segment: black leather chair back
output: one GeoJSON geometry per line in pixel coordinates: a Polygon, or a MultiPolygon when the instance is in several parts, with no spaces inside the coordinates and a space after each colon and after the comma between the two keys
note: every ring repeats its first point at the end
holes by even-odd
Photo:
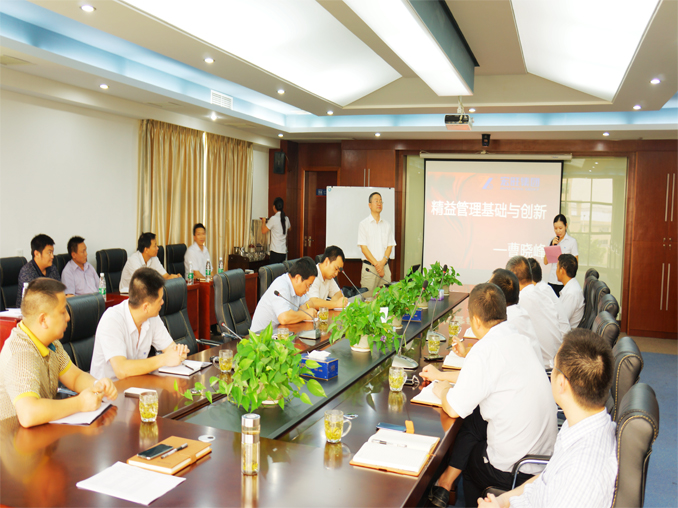
{"type": "Polygon", "coordinates": [[[603,281],[597,280],[593,280],[588,284],[585,296],[585,312],[581,322],[579,328],[593,329],[593,324],[598,313],[598,304],[603,295],[610,293],[608,286],[603,281]]]}
{"type": "Polygon", "coordinates": [[[266,265],[259,268],[259,292],[258,299],[260,299],[275,279],[281,275],[285,274],[288,271],[283,263],[278,263],[276,264],[266,265]]]}
{"type": "Polygon", "coordinates": [[[618,472],[612,506],[614,508],[643,507],[649,461],[653,444],[658,434],[660,419],[658,403],[653,389],[645,383],[640,383],[633,386],[621,401],[616,422],[618,472]]]}
{"type": "Polygon", "coordinates": [[[159,314],[168,331],[176,343],[184,344],[189,348],[190,354],[195,354],[198,350],[197,342],[188,317],[187,306],[187,289],[186,282],[182,279],[171,279],[166,281],[163,291],[164,302],[159,314]]]}
{"type": "MultiPolygon", "coordinates": [[[[166,259],[165,268],[169,274],[180,274],[185,280],[185,273],[184,258],[187,248],[185,244],[166,245],[166,259]]],[[[204,273],[205,267],[194,267],[194,269],[204,273]]]]}
{"type": "Polygon", "coordinates": [[[620,334],[620,327],[617,321],[606,311],[601,311],[596,317],[593,324],[592,331],[605,339],[609,343],[610,347],[614,347],[620,334]]]}
{"type": "Polygon", "coordinates": [[[316,264],[318,264],[322,263],[323,258],[324,254],[320,254],[315,256],[315,260],[316,264]]]}
{"type": "Polygon", "coordinates": [[[104,273],[107,286],[107,293],[115,293],[119,292],[119,286],[122,272],[127,260],[127,252],[123,249],[115,248],[117,249],[108,249],[96,251],[97,274],[104,273]]]}
{"type": "Polygon", "coordinates": [[[15,307],[18,293],[18,276],[21,269],[27,262],[26,257],[10,257],[0,258],[0,310],[4,310],[15,307]]]}
{"type": "Polygon", "coordinates": [[[94,348],[96,330],[100,319],[106,309],[104,298],[99,294],[87,294],[89,295],[74,296],[65,300],[70,319],[61,342],[64,348],[74,364],[84,371],[89,372],[94,348]]]}
{"type": "Polygon", "coordinates": [[[610,294],[603,294],[598,303],[598,314],[602,311],[607,311],[612,317],[616,319],[618,315],[619,310],[619,306],[618,302],[614,296],[610,294]]]}
{"type": "Polygon", "coordinates": [[[286,272],[289,272],[293,264],[301,258],[297,258],[297,259],[283,261],[284,267],[285,265],[286,272]]]}
{"type": "MultiPolygon", "coordinates": [[[[225,323],[228,328],[240,336],[247,336],[251,325],[251,317],[247,306],[246,297],[246,284],[244,271],[241,269],[234,269],[221,274],[216,274],[213,279],[214,283],[214,292],[215,312],[219,328],[222,333],[229,333],[228,330],[222,327],[222,323],[225,323]]],[[[225,337],[224,342],[231,340],[225,337]]]]}
{"type": "Polygon", "coordinates": [[[162,266],[165,267],[165,251],[163,246],[158,246],[158,249],[157,256],[162,266]]]}
{"type": "Polygon", "coordinates": [[[591,276],[595,278],[595,279],[599,279],[600,277],[599,272],[594,268],[590,268],[586,271],[585,276],[585,280],[586,280],[591,276]]]}
{"type": "Polygon", "coordinates": [[[60,277],[66,265],[71,259],[71,255],[67,253],[63,254],[58,254],[54,256],[54,264],[58,271],[60,277]]]}
{"type": "Polygon", "coordinates": [[[643,361],[642,356],[634,340],[628,336],[623,336],[618,341],[613,350],[614,363],[613,380],[607,405],[608,412],[611,414],[613,420],[616,420],[619,403],[630,389],[634,385],[638,382],[640,374],[643,368],[643,361]]]}

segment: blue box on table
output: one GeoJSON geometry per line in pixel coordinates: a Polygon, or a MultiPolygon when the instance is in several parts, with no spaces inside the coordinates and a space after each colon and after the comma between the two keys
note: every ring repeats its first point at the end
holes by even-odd
{"type": "Polygon", "coordinates": [[[406,314],[402,316],[402,322],[413,321],[417,322],[421,322],[422,318],[421,319],[422,309],[418,309],[410,318],[410,315],[406,314]]]}
{"type": "MultiPolygon", "coordinates": [[[[312,373],[311,375],[307,374],[302,374],[303,377],[309,377],[317,379],[326,380],[332,379],[338,375],[338,358],[327,357],[325,360],[317,360],[311,359],[318,363],[319,367],[315,369],[310,369],[312,373]]],[[[306,359],[308,358],[308,354],[304,353],[302,356],[301,364],[305,364],[306,359]]]]}

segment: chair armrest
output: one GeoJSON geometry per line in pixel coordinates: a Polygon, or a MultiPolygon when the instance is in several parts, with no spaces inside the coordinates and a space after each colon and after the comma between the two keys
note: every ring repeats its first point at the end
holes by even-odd
{"type": "Polygon", "coordinates": [[[513,476],[513,482],[511,490],[515,489],[516,487],[517,476],[523,466],[527,464],[538,464],[547,465],[551,457],[552,456],[540,455],[526,455],[514,464],[512,472],[513,476]]]}
{"type": "Polygon", "coordinates": [[[223,343],[215,341],[202,339],[195,339],[198,344],[214,347],[222,346],[224,344],[223,343]]]}

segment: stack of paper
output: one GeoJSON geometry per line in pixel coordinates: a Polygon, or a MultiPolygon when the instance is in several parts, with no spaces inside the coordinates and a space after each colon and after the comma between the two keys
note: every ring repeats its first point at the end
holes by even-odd
{"type": "Polygon", "coordinates": [[[450,351],[450,352],[445,358],[443,364],[443,368],[450,369],[456,369],[458,370],[462,368],[464,364],[465,358],[458,356],[454,351],[450,351]]]}
{"type": "Polygon", "coordinates": [[[464,338],[476,338],[476,337],[471,327],[468,327],[464,334],[464,338]]]}
{"type": "Polygon", "coordinates": [[[98,410],[87,412],[79,412],[63,418],[49,422],[55,424],[80,425],[89,425],[102,413],[111,406],[111,402],[102,402],[98,410]]]}
{"type": "Polygon", "coordinates": [[[180,365],[172,367],[161,367],[157,372],[168,374],[183,376],[189,376],[199,371],[204,368],[208,367],[213,364],[209,362],[204,362],[189,360],[184,360],[180,365]]]}
{"type": "Polygon", "coordinates": [[[425,405],[429,405],[437,407],[441,407],[442,405],[441,399],[433,393],[433,389],[435,385],[435,381],[424,388],[422,390],[419,394],[411,399],[411,402],[425,405]]]}

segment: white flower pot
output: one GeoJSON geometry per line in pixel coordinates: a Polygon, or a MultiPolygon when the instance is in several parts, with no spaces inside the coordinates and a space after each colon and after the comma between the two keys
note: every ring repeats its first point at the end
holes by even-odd
{"type": "Polygon", "coordinates": [[[371,348],[370,348],[367,335],[362,335],[360,340],[358,344],[354,345],[351,345],[351,349],[356,352],[371,352],[371,348]]]}
{"type": "Polygon", "coordinates": [[[391,324],[395,329],[399,329],[402,328],[402,317],[400,316],[395,316],[395,315],[390,317],[391,324]]]}

